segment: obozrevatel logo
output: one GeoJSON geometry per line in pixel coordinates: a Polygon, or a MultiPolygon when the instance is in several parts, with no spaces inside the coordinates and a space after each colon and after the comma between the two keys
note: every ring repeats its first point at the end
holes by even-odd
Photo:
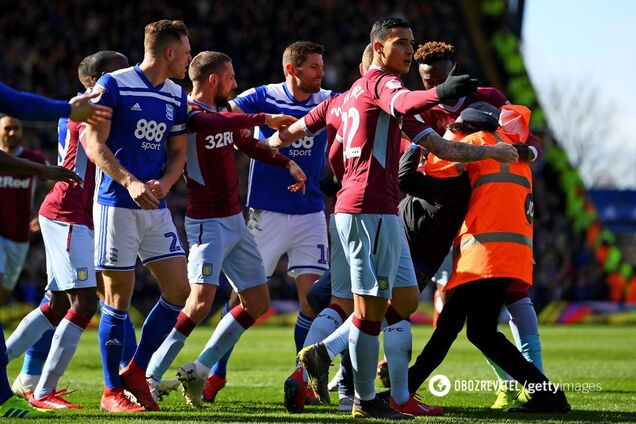
{"type": "Polygon", "coordinates": [[[448,377],[443,375],[439,374],[434,376],[430,379],[428,387],[430,392],[435,396],[440,397],[446,396],[450,391],[451,387],[451,383],[448,377]]]}

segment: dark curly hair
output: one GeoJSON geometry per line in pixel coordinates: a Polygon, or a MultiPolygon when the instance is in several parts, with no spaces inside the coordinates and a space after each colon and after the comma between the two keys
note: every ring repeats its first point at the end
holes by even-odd
{"type": "Polygon", "coordinates": [[[427,42],[419,46],[414,56],[415,60],[420,64],[431,64],[441,60],[450,59],[454,55],[455,49],[453,45],[443,42],[433,41],[431,42],[427,42]]]}

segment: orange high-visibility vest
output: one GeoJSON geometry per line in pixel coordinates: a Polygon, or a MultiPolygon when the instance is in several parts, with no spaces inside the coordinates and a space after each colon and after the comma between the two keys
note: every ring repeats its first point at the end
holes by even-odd
{"type": "MultiPolygon", "coordinates": [[[[472,193],[467,214],[460,230],[454,241],[454,263],[452,275],[445,289],[449,290],[459,285],[474,281],[490,278],[508,278],[519,280],[514,285],[519,288],[528,287],[532,284],[533,258],[532,246],[533,234],[533,224],[532,174],[528,163],[503,164],[493,160],[484,160],[465,164],[471,181],[472,193]]],[[[461,141],[475,145],[493,145],[499,142],[513,144],[512,140],[501,132],[494,133],[481,131],[468,135],[461,141]]]]}

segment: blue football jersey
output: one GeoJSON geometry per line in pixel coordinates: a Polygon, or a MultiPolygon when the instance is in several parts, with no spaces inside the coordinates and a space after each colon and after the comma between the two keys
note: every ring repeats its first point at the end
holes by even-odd
{"type": "MultiPolygon", "coordinates": [[[[249,174],[248,207],[289,214],[305,214],[318,212],[324,209],[319,183],[325,165],[326,131],[322,131],[313,137],[306,136],[293,143],[290,147],[281,149],[281,153],[293,160],[302,168],[307,177],[305,195],[299,192],[291,193],[286,188],[296,182],[287,171],[259,161],[251,160],[249,174]]],[[[322,89],[302,102],[295,99],[284,82],[261,86],[245,91],[232,101],[246,113],[281,113],[301,118],[316,106],[336,93],[322,89]]],[[[257,128],[255,137],[263,139],[272,135],[275,131],[264,125],[257,128]]]]}
{"type": "MultiPolygon", "coordinates": [[[[187,119],[187,101],[185,91],[170,79],[154,88],[137,65],[104,75],[98,80],[95,90],[101,91],[101,95],[92,101],[96,103],[112,107],[113,113],[110,132],[106,144],[124,167],[142,182],[161,177],[165,162],[165,143],[168,137],[185,133],[185,126],[187,119]]],[[[97,202],[104,205],[135,209],[140,209],[123,187],[102,171],[98,189],[97,202]]],[[[165,208],[165,201],[161,199],[160,208],[165,208]]]]}
{"type": "Polygon", "coordinates": [[[68,118],[59,118],[57,127],[58,137],[57,161],[57,165],[61,166],[63,164],[66,151],[67,141],[67,137],[69,134],[67,130],[67,127],[69,120],[68,118]]]}

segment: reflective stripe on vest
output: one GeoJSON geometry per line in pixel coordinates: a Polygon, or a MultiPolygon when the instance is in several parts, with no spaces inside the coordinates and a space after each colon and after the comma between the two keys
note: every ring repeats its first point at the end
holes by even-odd
{"type": "Polygon", "coordinates": [[[456,258],[459,253],[464,251],[469,248],[473,247],[474,245],[492,242],[504,242],[520,244],[527,246],[531,249],[533,248],[533,242],[531,238],[523,234],[510,232],[492,232],[490,233],[483,233],[472,235],[467,235],[458,246],[455,246],[453,254],[456,258]]]}
{"type": "MultiPolygon", "coordinates": [[[[474,189],[482,185],[493,183],[510,183],[520,185],[527,189],[531,189],[531,183],[526,177],[519,175],[510,173],[510,168],[508,163],[500,163],[500,172],[483,175],[476,180],[472,188],[474,189]]],[[[490,133],[494,135],[498,143],[505,143],[497,133],[490,133]]]]}

